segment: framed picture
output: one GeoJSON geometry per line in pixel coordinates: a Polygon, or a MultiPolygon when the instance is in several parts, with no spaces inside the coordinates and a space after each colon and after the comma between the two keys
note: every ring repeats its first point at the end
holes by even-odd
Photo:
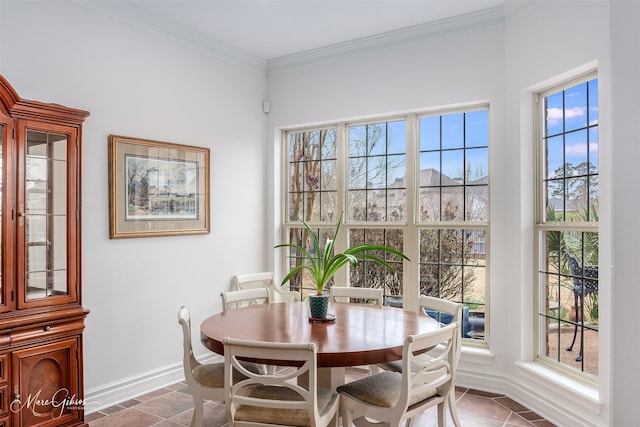
{"type": "Polygon", "coordinates": [[[209,149],[205,148],[154,141],[114,135],[109,135],[110,232],[110,239],[123,238],[199,234],[210,233],[209,194],[209,168],[210,154],[209,149]]]}

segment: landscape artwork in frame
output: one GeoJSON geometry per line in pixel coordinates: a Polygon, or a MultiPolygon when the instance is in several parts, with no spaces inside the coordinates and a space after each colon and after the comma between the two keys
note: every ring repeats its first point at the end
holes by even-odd
{"type": "Polygon", "coordinates": [[[210,153],[208,148],[204,148],[114,135],[109,135],[110,224],[110,238],[121,238],[197,234],[205,234],[210,232],[209,212],[209,169],[210,153]]]}

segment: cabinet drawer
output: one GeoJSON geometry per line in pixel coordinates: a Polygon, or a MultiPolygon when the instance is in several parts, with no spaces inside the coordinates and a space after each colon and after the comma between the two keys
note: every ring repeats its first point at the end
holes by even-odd
{"type": "Polygon", "coordinates": [[[44,339],[51,337],[67,334],[74,334],[83,331],[84,327],[84,319],[78,319],[70,322],[44,323],[21,329],[17,329],[11,332],[11,344],[14,345],[33,340],[44,339]]]}

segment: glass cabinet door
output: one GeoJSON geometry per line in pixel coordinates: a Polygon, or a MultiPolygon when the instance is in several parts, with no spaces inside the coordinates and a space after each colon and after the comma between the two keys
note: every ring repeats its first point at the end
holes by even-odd
{"type": "Polygon", "coordinates": [[[70,287],[68,250],[68,239],[69,234],[68,200],[72,199],[68,193],[69,165],[70,139],[68,134],[27,129],[24,148],[24,197],[19,201],[18,212],[19,229],[24,233],[24,276],[25,292],[21,300],[27,305],[49,304],[52,298],[73,299],[75,293],[70,287]]]}

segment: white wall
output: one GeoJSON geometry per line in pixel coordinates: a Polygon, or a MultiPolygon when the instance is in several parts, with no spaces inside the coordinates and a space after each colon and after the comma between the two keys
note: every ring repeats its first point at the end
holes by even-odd
{"type": "Polygon", "coordinates": [[[613,417],[610,426],[624,426],[631,420],[637,420],[638,414],[637,400],[629,397],[638,393],[638,356],[640,352],[640,343],[638,339],[638,304],[640,300],[640,287],[638,283],[638,243],[640,239],[640,230],[638,226],[638,214],[640,207],[637,184],[635,180],[640,162],[640,134],[638,130],[638,100],[640,96],[640,30],[638,26],[640,19],[640,2],[628,1],[613,1],[611,9],[611,75],[612,121],[611,132],[614,188],[613,195],[613,243],[614,263],[612,287],[613,324],[612,328],[612,356],[609,362],[612,373],[612,383],[616,387],[612,389],[611,400],[613,417]]]}
{"type": "MultiPolygon", "coordinates": [[[[611,143],[609,132],[611,122],[609,44],[609,3],[605,1],[574,2],[566,1],[541,1],[507,22],[507,139],[520,142],[510,145],[509,175],[515,178],[509,182],[508,194],[513,194],[519,202],[511,205],[508,225],[509,235],[521,237],[521,245],[511,245],[508,271],[509,277],[519,277],[524,286],[508,288],[511,318],[520,316],[523,321],[510,323],[507,333],[510,339],[517,341],[519,336],[526,337],[518,346],[512,346],[508,352],[508,360],[527,362],[533,353],[533,340],[529,339],[534,322],[529,286],[536,270],[533,264],[533,180],[534,172],[532,159],[534,154],[531,124],[533,95],[538,90],[560,82],[567,77],[597,67],[599,75],[599,169],[601,206],[600,215],[600,319],[599,387],[591,388],[578,383],[572,385],[583,393],[572,395],[563,387],[570,381],[561,380],[553,375],[547,375],[528,390],[518,390],[520,395],[527,396],[541,406],[549,406],[550,413],[561,424],[571,423],[572,413],[587,425],[609,425],[611,373],[610,369],[611,287],[604,285],[611,282],[609,268],[611,257],[611,143]]],[[[531,377],[530,365],[519,364],[517,369],[511,369],[517,383],[529,386],[539,378],[531,377]]]]}
{"type": "Polygon", "coordinates": [[[236,65],[73,4],[45,2],[0,2],[0,70],[22,97],[63,104],[92,112],[84,127],[83,176],[83,302],[90,310],[85,337],[85,383],[88,397],[107,400],[150,389],[179,370],[180,351],[176,311],[181,303],[191,307],[195,327],[208,314],[219,310],[219,294],[234,273],[270,268],[277,226],[279,154],[273,138],[279,127],[479,101],[491,102],[491,293],[491,353],[474,357],[465,352],[461,382],[509,395],[561,425],[626,425],[636,413],[632,397],[636,386],[635,356],[640,353],[635,335],[635,304],[640,301],[634,267],[638,236],[633,182],[639,159],[637,134],[632,127],[638,94],[638,4],[629,1],[539,1],[499,27],[460,34],[274,73],[266,80],[262,71],[236,65]],[[601,264],[610,265],[615,251],[617,264],[615,275],[602,271],[603,284],[609,276],[610,290],[600,291],[602,337],[599,400],[568,395],[561,381],[540,381],[542,374],[523,369],[532,356],[530,333],[533,316],[530,303],[532,219],[532,166],[529,124],[531,91],[558,75],[597,62],[600,71],[601,199],[613,203],[613,211],[601,211],[601,264]],[[205,236],[108,240],[107,138],[110,133],[211,147],[212,151],[212,235],[205,236]],[[261,111],[261,101],[270,98],[272,109],[266,120],[261,111]],[[607,351],[610,333],[614,356],[607,351]]]}
{"type": "Polygon", "coordinates": [[[0,72],[23,98],[52,102],[91,111],[83,130],[82,222],[83,304],[90,310],[85,335],[85,389],[92,404],[108,405],[111,399],[127,399],[126,393],[146,392],[162,381],[181,378],[182,346],[176,311],[185,304],[192,312],[196,353],[211,354],[199,344],[198,326],[205,316],[220,311],[220,291],[228,289],[231,276],[243,272],[255,272],[265,270],[264,191],[259,191],[266,175],[265,118],[261,108],[266,91],[265,70],[250,69],[204,53],[151,32],[147,32],[70,2],[0,2],[0,72]],[[108,134],[121,135],[211,148],[211,235],[109,240],[108,191],[108,134]]]}
{"type": "MultiPolygon", "coordinates": [[[[532,90],[565,73],[597,64],[600,70],[601,192],[603,204],[611,200],[611,167],[609,75],[609,3],[605,1],[578,2],[564,1],[538,1],[508,19],[504,26],[453,35],[345,58],[336,58],[325,63],[274,72],[268,76],[269,99],[273,102],[268,126],[275,133],[281,127],[420,109],[430,109],[460,103],[487,101],[491,103],[490,129],[491,219],[490,279],[491,341],[489,352],[467,351],[463,354],[459,382],[476,388],[505,393],[561,425],[611,425],[609,411],[611,378],[608,332],[601,339],[604,349],[600,354],[600,387],[589,387],[577,382],[569,386],[580,392],[571,393],[564,378],[539,369],[532,362],[534,354],[532,334],[534,314],[532,308],[533,185],[532,90]]],[[[611,258],[611,212],[604,207],[601,216],[601,263],[609,265],[611,258]]],[[[611,293],[605,289],[601,294],[601,329],[611,331],[611,293]]],[[[602,282],[610,282],[609,273],[603,267],[602,282]]],[[[273,168],[276,172],[280,169],[276,152],[273,168]]]]}

